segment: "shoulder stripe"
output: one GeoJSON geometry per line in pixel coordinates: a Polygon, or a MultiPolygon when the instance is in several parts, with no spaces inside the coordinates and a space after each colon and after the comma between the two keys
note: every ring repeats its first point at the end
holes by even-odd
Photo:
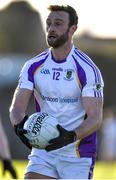
{"type": "Polygon", "coordinates": [[[47,50],[38,55],[34,57],[34,59],[37,58],[42,57],[48,54],[49,50],[48,48],[47,50]]]}
{"type": "Polygon", "coordinates": [[[96,66],[92,63],[91,64],[90,58],[81,51],[78,51],[81,55],[87,59],[89,63],[93,66],[93,69],[94,67],[98,77],[98,82],[101,82],[101,80],[99,72],[96,66]]]}
{"type": "Polygon", "coordinates": [[[86,83],[86,75],[84,70],[77,61],[73,55],[72,56],[76,64],[77,70],[78,80],[80,89],[81,89],[87,84],[86,83]],[[80,85],[81,85],[81,86],[80,87],[80,85]],[[82,87],[82,88],[81,88],[81,87],[82,87]]]}
{"type": "Polygon", "coordinates": [[[45,58],[33,63],[28,70],[28,80],[34,83],[34,74],[37,68],[39,68],[46,60],[48,56],[48,53],[46,57],[45,55],[45,58]]]}
{"type": "Polygon", "coordinates": [[[99,82],[100,84],[101,80],[100,75],[98,70],[96,66],[91,62],[90,58],[83,53],[79,51],[76,49],[74,51],[77,56],[86,63],[93,69],[95,77],[95,83],[98,83],[99,82]]]}

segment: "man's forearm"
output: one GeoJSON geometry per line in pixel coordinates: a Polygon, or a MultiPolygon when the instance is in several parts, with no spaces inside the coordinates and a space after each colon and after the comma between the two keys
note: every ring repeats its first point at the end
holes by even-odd
{"type": "Polygon", "coordinates": [[[91,118],[92,119],[87,118],[80,126],[75,129],[75,132],[77,136],[77,139],[82,139],[87,136],[88,136],[99,129],[101,125],[102,121],[102,120],[101,116],[99,119],[97,119],[93,118],[95,119],[91,118]]]}

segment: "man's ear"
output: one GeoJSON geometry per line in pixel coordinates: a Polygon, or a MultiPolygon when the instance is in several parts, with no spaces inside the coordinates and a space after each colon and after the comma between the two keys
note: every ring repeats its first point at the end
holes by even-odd
{"type": "Polygon", "coordinates": [[[73,35],[77,29],[77,25],[72,25],[70,28],[70,33],[73,35]]]}

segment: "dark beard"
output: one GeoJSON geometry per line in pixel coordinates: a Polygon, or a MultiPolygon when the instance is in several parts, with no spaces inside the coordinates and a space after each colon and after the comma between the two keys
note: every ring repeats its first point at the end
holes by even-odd
{"type": "Polygon", "coordinates": [[[64,34],[59,37],[54,41],[49,41],[47,38],[47,41],[48,45],[54,48],[57,48],[65,44],[65,43],[68,39],[68,36],[69,28],[64,34]]]}

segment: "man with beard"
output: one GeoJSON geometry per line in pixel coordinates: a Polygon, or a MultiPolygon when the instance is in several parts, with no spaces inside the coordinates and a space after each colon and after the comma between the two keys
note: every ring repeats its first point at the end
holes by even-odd
{"type": "Polygon", "coordinates": [[[49,8],[50,12],[46,21],[47,41],[48,45],[52,47],[30,60],[26,62],[21,72],[18,86],[15,91],[12,103],[10,109],[10,117],[16,133],[23,142],[25,144],[32,149],[31,153],[29,156],[29,163],[26,169],[25,175],[25,179],[88,179],[92,178],[96,155],[96,131],[100,126],[102,121],[103,99],[103,86],[104,86],[101,74],[99,69],[87,55],[75,47],[73,43],[72,38],[77,28],[78,21],[78,17],[75,9],[70,6],[51,5],[49,8]],[[23,125],[28,116],[25,116],[30,97],[34,91],[35,100],[37,112],[41,111],[49,113],[57,118],[59,123],[57,127],[60,133],[59,137],[51,140],[46,148],[41,150],[36,148],[32,148],[28,140],[28,139],[24,137],[23,130],[23,125]]]}

